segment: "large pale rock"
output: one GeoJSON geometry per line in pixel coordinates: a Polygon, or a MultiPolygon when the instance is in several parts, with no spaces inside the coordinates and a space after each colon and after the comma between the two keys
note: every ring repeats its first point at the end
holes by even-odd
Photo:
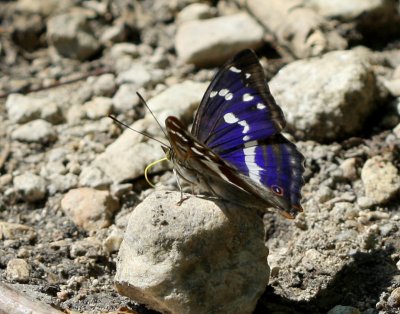
{"type": "Polygon", "coordinates": [[[370,199],[373,204],[382,204],[387,202],[400,193],[400,177],[397,168],[389,161],[378,155],[367,160],[364,165],[361,172],[361,177],[365,190],[366,197],[370,199]]]}
{"type": "Polygon", "coordinates": [[[262,43],[264,33],[263,29],[251,16],[246,13],[239,13],[234,15],[202,20],[189,21],[181,24],[178,29],[175,41],[176,49],[179,57],[183,62],[192,63],[198,66],[207,66],[220,64],[231,56],[245,48],[258,48],[262,43]]]}
{"type": "Polygon", "coordinates": [[[27,282],[29,280],[31,267],[30,266],[24,259],[15,258],[8,261],[6,271],[7,279],[11,281],[23,282],[27,282]]]}
{"type": "MultiPolygon", "coordinates": [[[[158,95],[152,98],[148,101],[148,105],[161,123],[163,123],[167,117],[171,115],[176,116],[187,122],[192,119],[193,113],[199,105],[209,83],[201,83],[188,80],[170,87],[158,95]]],[[[146,114],[150,119],[150,112],[146,114]]]]}
{"type": "Polygon", "coordinates": [[[47,25],[47,35],[49,43],[54,47],[59,54],[65,57],[81,60],[85,60],[95,54],[100,48],[100,44],[96,37],[92,34],[96,33],[92,30],[87,17],[84,12],[76,11],[62,14],[49,18],[47,25]]]}
{"type": "Polygon", "coordinates": [[[120,293],[163,313],[218,313],[241,314],[250,313],[254,310],[257,300],[263,292],[268,282],[269,272],[267,261],[267,249],[264,244],[264,234],[262,221],[256,213],[248,209],[234,207],[191,196],[179,206],[180,193],[156,192],[151,195],[132,212],[119,253],[116,277],[116,287],[120,293]]]}
{"type": "Polygon", "coordinates": [[[10,120],[15,123],[23,123],[31,121],[37,119],[42,119],[48,121],[52,123],[56,123],[61,122],[63,118],[60,110],[56,103],[51,100],[47,98],[36,98],[19,94],[12,94],[8,96],[5,106],[6,104],[7,113],[10,120]]]}
{"type": "MultiPolygon", "coordinates": [[[[108,185],[111,182],[117,183],[136,178],[143,175],[145,167],[152,162],[163,157],[164,155],[159,143],[145,138],[141,135],[127,129],[115,142],[108,146],[105,152],[97,156],[92,164],[83,168],[80,177],[80,185],[95,187],[108,185]]],[[[206,84],[187,81],[180,84],[174,85],[148,101],[149,106],[159,121],[163,124],[166,116],[173,115],[187,121],[193,116],[193,112],[200,102],[206,88],[206,84]]],[[[162,134],[153,117],[149,114],[143,119],[135,122],[132,126],[134,129],[145,132],[157,137],[162,134]]],[[[165,142],[167,140],[160,138],[165,142]]]]}
{"type": "Polygon", "coordinates": [[[46,183],[44,179],[39,176],[32,173],[26,173],[15,177],[13,181],[15,189],[20,196],[22,198],[26,201],[31,202],[35,202],[40,201],[44,199],[46,195],[46,183]]]}
{"type": "Polygon", "coordinates": [[[47,143],[55,141],[57,138],[57,132],[50,123],[44,120],[37,119],[20,126],[11,133],[11,138],[19,141],[26,142],[47,143]]]}
{"type": "Polygon", "coordinates": [[[324,52],[334,50],[345,49],[347,45],[346,40],[320,15],[310,8],[307,8],[301,0],[288,0],[284,1],[278,0],[247,0],[246,3],[250,11],[276,38],[281,45],[288,48],[297,58],[302,58],[319,55],[324,52]]]}
{"type": "Polygon", "coordinates": [[[188,21],[205,19],[213,17],[215,13],[212,7],[205,3],[192,3],[180,11],[177,16],[177,23],[183,23],[188,21]]]}
{"type": "Polygon", "coordinates": [[[89,188],[81,188],[77,189],[71,190],[61,199],[61,206],[64,211],[77,226],[89,231],[92,230],[97,230],[109,226],[113,215],[119,208],[119,202],[110,195],[108,191],[101,191],[89,188]]]}
{"type": "Polygon", "coordinates": [[[355,22],[358,31],[365,33],[379,34],[380,36],[386,35],[392,31],[394,27],[398,26],[398,15],[395,1],[379,0],[355,0],[351,1],[343,0],[306,0],[305,4],[316,10],[321,15],[327,18],[332,18],[347,22],[355,22]],[[381,31],[386,31],[386,33],[382,34],[381,31]]]}
{"type": "Polygon", "coordinates": [[[366,15],[371,14],[377,11],[385,11],[393,8],[391,2],[392,1],[378,0],[355,0],[351,1],[343,0],[306,0],[305,3],[311,7],[316,10],[322,15],[326,17],[333,18],[338,18],[341,20],[348,21],[358,17],[362,15],[366,15]]]}
{"type": "Polygon", "coordinates": [[[365,120],[375,107],[377,91],[375,77],[370,65],[362,56],[355,51],[334,51],[326,54],[322,57],[296,61],[286,66],[270,81],[269,85],[273,95],[283,110],[288,123],[288,128],[297,136],[304,139],[313,139],[319,141],[333,140],[353,134],[361,129],[365,120]]]}

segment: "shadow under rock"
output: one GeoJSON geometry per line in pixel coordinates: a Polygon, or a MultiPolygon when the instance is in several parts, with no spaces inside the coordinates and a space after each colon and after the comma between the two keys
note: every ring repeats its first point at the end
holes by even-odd
{"type": "Polygon", "coordinates": [[[341,269],[329,285],[318,293],[314,298],[308,301],[294,301],[276,294],[273,287],[269,286],[259,301],[254,314],[277,313],[291,314],[316,313],[325,313],[336,305],[345,305],[357,307],[361,310],[366,310],[358,307],[360,302],[369,304],[369,308],[374,308],[379,299],[380,295],[391,285],[391,281],[393,277],[400,274],[390,257],[393,252],[393,248],[389,248],[384,250],[378,250],[367,253],[357,252],[353,257],[353,261],[341,269]]]}

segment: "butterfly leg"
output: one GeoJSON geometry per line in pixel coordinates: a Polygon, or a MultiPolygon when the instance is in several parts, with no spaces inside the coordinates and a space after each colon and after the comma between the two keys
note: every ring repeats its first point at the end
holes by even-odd
{"type": "Polygon", "coordinates": [[[181,194],[181,198],[180,199],[177,203],[177,206],[180,206],[183,202],[189,198],[190,197],[184,197],[183,195],[183,191],[182,187],[180,183],[179,177],[175,169],[173,169],[174,174],[176,178],[177,184],[181,194]]]}

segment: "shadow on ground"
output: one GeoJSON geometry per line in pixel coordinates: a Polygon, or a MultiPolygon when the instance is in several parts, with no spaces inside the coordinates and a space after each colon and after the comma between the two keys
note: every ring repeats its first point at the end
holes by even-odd
{"type": "Polygon", "coordinates": [[[393,248],[388,248],[385,250],[378,250],[367,253],[356,253],[353,257],[353,261],[342,269],[328,286],[322,290],[312,299],[308,301],[293,301],[278,295],[274,291],[273,287],[269,286],[256,307],[255,314],[278,313],[292,314],[315,313],[326,313],[336,305],[347,305],[356,307],[362,310],[359,305],[360,302],[364,302],[373,308],[379,300],[380,294],[390,286],[393,277],[400,274],[390,257],[393,252],[393,248]]]}

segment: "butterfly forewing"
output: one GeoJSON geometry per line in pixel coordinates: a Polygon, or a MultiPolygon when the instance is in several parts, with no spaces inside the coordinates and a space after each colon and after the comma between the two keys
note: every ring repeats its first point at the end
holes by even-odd
{"type": "Polygon", "coordinates": [[[262,68],[255,54],[249,50],[245,50],[237,55],[220,70],[208,88],[204,96],[197,112],[192,130],[193,135],[200,140],[215,152],[220,153],[248,141],[261,137],[265,138],[281,131],[285,124],[284,117],[282,111],[273,98],[266,83],[262,68]]]}

